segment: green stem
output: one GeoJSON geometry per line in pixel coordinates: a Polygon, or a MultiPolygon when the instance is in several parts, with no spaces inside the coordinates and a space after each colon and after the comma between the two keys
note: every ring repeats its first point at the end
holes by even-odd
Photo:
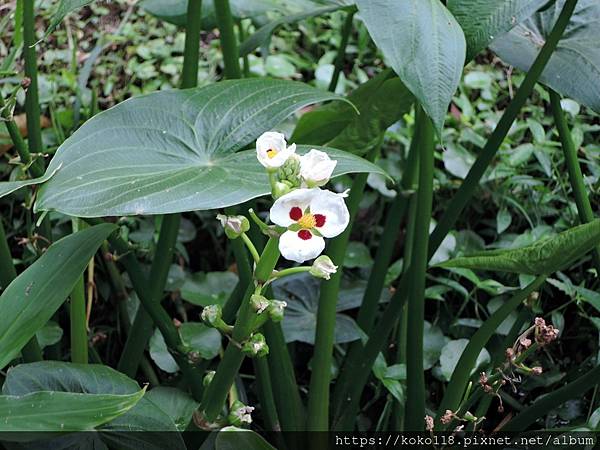
{"type": "MultiPolygon", "coordinates": [[[[35,24],[34,1],[25,1],[23,11],[24,62],[25,75],[30,81],[26,94],[25,106],[27,123],[29,151],[41,154],[44,150],[41,132],[41,115],[39,102],[36,51],[35,44],[37,40],[35,34],[35,24]]],[[[32,166],[32,174],[39,177],[44,171],[43,159],[37,159],[32,166]]]]}
{"type": "Polygon", "coordinates": [[[304,409],[297,385],[294,369],[280,324],[268,320],[263,327],[263,331],[270,350],[267,356],[270,371],[276,381],[272,387],[282,431],[302,431],[304,428],[305,417],[304,416],[304,409]]]}
{"type": "MultiPolygon", "coordinates": [[[[337,302],[343,269],[344,257],[352,229],[352,225],[366,186],[367,174],[358,174],[354,181],[347,201],[347,205],[350,215],[350,223],[344,232],[330,242],[326,253],[339,268],[337,272],[331,276],[331,279],[322,283],[320,291],[312,369],[309,391],[307,431],[327,431],[329,427],[329,403],[332,359],[337,302]]],[[[379,143],[370,152],[367,158],[372,161],[379,151],[383,137],[382,135],[379,143]]]]}
{"type": "Polygon", "coordinates": [[[430,256],[434,253],[452,227],[471,198],[475,190],[479,185],[480,179],[495,156],[516,117],[530,95],[535,85],[556,47],[568,23],[578,0],[567,0],[564,5],[559,17],[546,41],[512,100],[497,125],[457,192],[450,202],[444,214],[431,235],[429,247],[430,256]]]}
{"type": "Polygon", "coordinates": [[[409,317],[407,333],[407,388],[406,415],[406,429],[412,431],[423,431],[425,408],[425,388],[423,364],[423,336],[425,279],[428,259],[427,254],[429,230],[432,208],[433,184],[434,151],[433,138],[433,128],[430,121],[420,107],[417,113],[417,120],[421,121],[420,142],[419,180],[417,198],[417,208],[415,222],[415,233],[410,267],[411,287],[409,295],[408,310],[409,317]]]}
{"type": "Polygon", "coordinates": [[[328,88],[329,92],[335,92],[344,63],[346,50],[352,29],[353,21],[355,10],[352,10],[347,13],[342,30],[340,46],[336,57],[334,69],[328,88]]]}
{"type": "Polygon", "coordinates": [[[465,389],[471,377],[471,372],[475,366],[478,356],[489,340],[506,317],[544,283],[546,276],[541,274],[525,288],[518,291],[487,319],[471,338],[461,355],[459,360],[452,374],[451,378],[439,407],[437,415],[440,419],[446,410],[450,410],[454,411],[458,408],[465,389]]]}
{"type": "Polygon", "coordinates": [[[202,0],[189,0],[187,6],[187,16],[183,65],[181,77],[181,89],[196,87],[197,85],[199,56],[199,49],[201,25],[202,0]]]}
{"type": "Polygon", "coordinates": [[[258,264],[259,260],[260,260],[260,256],[257,250],[247,234],[242,232],[241,237],[242,240],[248,249],[248,250],[252,256],[255,263],[258,264]]]}
{"type": "MultiPolygon", "coordinates": [[[[414,217],[414,207],[416,203],[413,196],[406,198],[403,192],[399,192],[388,212],[385,227],[365,291],[357,319],[357,323],[366,334],[370,334],[379,305],[379,301],[385,278],[391,259],[395,240],[400,230],[400,224],[408,202],[414,217]]],[[[335,385],[333,403],[334,420],[337,422],[346,409],[347,394],[352,385],[356,385],[354,374],[356,368],[363,356],[364,346],[361,341],[351,344],[335,385]]],[[[419,148],[418,129],[419,123],[417,121],[411,143],[407,165],[401,184],[401,191],[415,190],[418,172],[418,154],[419,148]]],[[[351,423],[339,424],[346,429],[352,427],[351,423]]],[[[405,252],[410,246],[405,239],[405,252]]],[[[405,255],[404,261],[410,260],[405,255]]]]}
{"type": "Polygon", "coordinates": [[[264,417],[264,424],[267,431],[280,431],[281,429],[278,417],[272,390],[272,383],[267,358],[254,358],[253,360],[254,370],[256,374],[256,379],[258,390],[258,396],[260,400],[261,409],[264,417]]]}
{"type": "MultiPolygon", "coordinates": [[[[7,242],[4,227],[0,217],[0,288],[4,289],[17,277],[17,273],[13,263],[12,257],[7,242]]],[[[23,348],[21,351],[23,358],[26,362],[33,362],[42,360],[42,351],[37,342],[37,338],[34,335],[23,348]]]]}
{"type": "Polygon", "coordinates": [[[238,79],[242,77],[239,60],[239,52],[237,39],[235,33],[233,20],[230,7],[229,0],[214,0],[214,5],[215,13],[220,34],[220,40],[222,49],[224,64],[224,73],[226,78],[231,79],[238,79]]]}
{"type": "MultiPolygon", "coordinates": [[[[249,337],[252,330],[253,320],[250,299],[255,290],[253,285],[249,285],[240,306],[237,319],[232,334],[232,340],[227,347],[213,379],[205,391],[200,408],[208,421],[214,421],[222,409],[227,395],[242,364],[244,355],[238,345],[249,337]]],[[[270,276],[279,258],[278,238],[270,238],[261,256],[260,261],[255,270],[254,278],[259,283],[264,283],[270,276]]]]}
{"type": "MultiPolygon", "coordinates": [[[[70,295],[70,330],[71,352],[71,361],[75,363],[88,364],[88,336],[86,322],[86,303],[85,292],[84,275],[82,274],[78,280],[70,295]]],[[[76,218],[72,219],[74,233],[86,227],[86,223],[76,218]]]]}
{"type": "Polygon", "coordinates": [[[276,272],[272,275],[272,279],[278,278],[282,278],[300,273],[303,273],[308,272],[311,270],[311,266],[301,266],[297,267],[287,268],[276,272]]]}
{"type": "MultiPolygon", "coordinates": [[[[5,124],[15,148],[20,158],[22,163],[26,166],[31,163],[31,155],[24,140],[21,135],[20,131],[13,118],[10,110],[1,96],[0,97],[0,110],[2,119],[5,124]]],[[[30,168],[35,178],[44,174],[39,171],[39,167],[35,166],[30,168]]]]}
{"type": "MultiPolygon", "coordinates": [[[[159,238],[147,283],[151,304],[158,306],[165,313],[160,306],[164,293],[164,289],[173,257],[173,253],[179,230],[180,214],[163,215],[159,238]]],[[[135,376],[146,345],[153,332],[152,319],[152,314],[148,309],[146,304],[144,308],[140,308],[137,313],[117,367],[122,372],[131,377],[135,376]]]]}
{"type": "MultiPolygon", "coordinates": [[[[581,223],[587,223],[593,220],[594,216],[586,189],[581,169],[577,155],[577,149],[574,144],[563,110],[560,103],[560,94],[549,88],[551,106],[555,122],[559,135],[569,175],[569,178],[578,212],[581,223]]],[[[600,251],[597,247],[594,253],[594,261],[598,272],[600,275],[600,251]]]]}

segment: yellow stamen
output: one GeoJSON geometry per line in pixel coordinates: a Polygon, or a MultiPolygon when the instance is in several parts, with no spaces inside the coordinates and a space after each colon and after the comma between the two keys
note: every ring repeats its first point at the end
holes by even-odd
{"type": "Polygon", "coordinates": [[[315,227],[316,225],[316,221],[315,217],[311,214],[309,213],[305,213],[297,222],[302,228],[306,229],[310,229],[315,227]]]}
{"type": "Polygon", "coordinates": [[[266,153],[269,159],[271,159],[275,157],[278,153],[277,150],[273,149],[268,149],[266,153]]]}

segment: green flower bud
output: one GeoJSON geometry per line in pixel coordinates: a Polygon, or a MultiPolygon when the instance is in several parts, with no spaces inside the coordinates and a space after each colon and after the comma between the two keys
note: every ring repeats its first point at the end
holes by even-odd
{"type": "Polygon", "coordinates": [[[315,277],[324,279],[329,280],[332,274],[334,274],[337,272],[338,266],[335,266],[330,258],[326,255],[322,255],[317,258],[313,263],[312,267],[310,268],[309,273],[315,277]]]}
{"type": "Polygon", "coordinates": [[[242,352],[246,355],[250,357],[261,357],[267,355],[269,351],[268,345],[266,343],[264,336],[260,333],[255,333],[243,344],[242,348],[242,352]]]}
{"type": "Polygon", "coordinates": [[[240,215],[236,216],[228,216],[220,214],[216,216],[220,222],[225,232],[226,236],[230,239],[235,239],[239,237],[243,232],[247,232],[250,228],[250,224],[248,220],[245,216],[240,215]]]}
{"type": "Polygon", "coordinates": [[[206,387],[211,383],[214,377],[216,372],[214,371],[208,371],[204,377],[203,380],[203,386],[206,387]]]}
{"type": "Polygon", "coordinates": [[[232,326],[226,324],[222,319],[222,310],[221,306],[217,304],[212,304],[214,305],[209,305],[203,308],[201,315],[201,320],[208,326],[212,328],[216,328],[223,333],[227,334],[232,331],[232,326]]]}
{"type": "Polygon", "coordinates": [[[287,182],[283,182],[279,181],[273,184],[272,189],[272,195],[275,199],[279,198],[288,193],[291,192],[292,188],[287,182]]]}
{"type": "Polygon", "coordinates": [[[241,401],[236,400],[231,407],[230,412],[228,416],[228,420],[231,425],[236,426],[240,426],[247,425],[252,423],[252,419],[251,414],[255,408],[253,407],[244,405],[241,401]]]}
{"type": "Polygon", "coordinates": [[[281,182],[285,182],[287,184],[292,188],[296,188],[300,187],[301,183],[300,170],[301,166],[300,162],[300,158],[297,154],[292,154],[286,161],[278,170],[278,177],[281,182]]]}
{"type": "Polygon", "coordinates": [[[284,315],[284,310],[287,305],[288,304],[284,301],[272,300],[270,305],[268,311],[269,316],[273,322],[279,322],[283,319],[284,315]]]}
{"type": "Polygon", "coordinates": [[[250,303],[253,309],[257,314],[261,314],[262,313],[269,308],[269,307],[271,303],[268,299],[261,295],[257,294],[253,294],[250,299],[250,303]]]}

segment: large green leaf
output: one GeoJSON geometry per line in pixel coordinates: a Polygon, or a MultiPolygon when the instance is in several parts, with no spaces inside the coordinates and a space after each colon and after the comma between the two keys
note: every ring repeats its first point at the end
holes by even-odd
{"type": "Polygon", "coordinates": [[[360,14],[367,27],[372,38],[383,53],[389,64],[408,88],[420,102],[440,134],[449,104],[458,86],[465,60],[466,47],[464,34],[452,15],[439,0],[357,0],[360,14]]]}
{"type": "Polygon", "coordinates": [[[530,275],[550,274],[567,267],[588,252],[600,244],[600,218],[589,223],[577,226],[554,236],[545,238],[531,245],[514,249],[505,249],[489,251],[470,256],[460,257],[446,261],[437,266],[446,268],[457,267],[485,270],[510,272],[530,275]]]}
{"type": "Polygon", "coordinates": [[[215,450],[235,450],[239,449],[250,450],[276,450],[264,438],[257,433],[252,431],[231,426],[222,429],[217,435],[215,442],[215,450]]]}
{"type": "Polygon", "coordinates": [[[68,236],[51,245],[39,259],[9,285],[0,297],[0,367],[6,366],[13,358],[17,356],[22,348],[35,333],[44,326],[68,296],[79,277],[100,245],[116,227],[110,224],[103,224],[89,228],[68,236]]]}
{"type": "Polygon", "coordinates": [[[90,430],[115,418],[131,409],[143,396],[145,390],[141,390],[132,394],[117,395],[109,394],[83,394],[63,392],[51,392],[41,391],[19,396],[0,396],[0,416],[4,419],[0,420],[0,432],[25,431],[77,431],[90,430]]]}
{"type": "MultiPolygon", "coordinates": [[[[339,98],[333,94],[315,89],[298,82],[261,79],[222,82],[198,89],[159,92],[128,100],[94,117],[85,124],[60,147],[48,170],[63,164],[52,179],[41,187],[36,206],[37,210],[54,210],[80,217],[141,214],[159,214],[218,208],[237,204],[269,193],[270,188],[265,170],[256,159],[254,151],[234,152],[253,142],[263,132],[271,129],[296,110],[309,104],[339,98]]],[[[353,155],[332,149],[322,149],[339,161],[334,176],[354,172],[383,172],[379,167],[353,155]]],[[[298,149],[300,153],[310,150],[305,147],[298,149]]]]}
{"type": "Polygon", "coordinates": [[[125,413],[135,406],[144,394],[145,389],[140,389],[136,382],[108,367],[100,365],[84,365],[47,361],[28,364],[23,364],[9,370],[0,397],[1,431],[72,431],[89,430],[106,423],[125,413]]]}
{"type": "MultiPolygon", "coordinates": [[[[541,76],[540,81],[564,95],[572,98],[600,113],[600,45],[598,45],[598,31],[600,27],[600,3],[596,0],[579,0],[573,15],[556,49],[541,76]]],[[[491,47],[504,61],[525,71],[529,70],[536,56],[546,40],[564,5],[565,0],[557,0],[550,8],[535,15],[493,41],[491,47]]]]}
{"type": "Polygon", "coordinates": [[[300,119],[291,138],[294,142],[312,144],[327,145],[357,154],[364,154],[375,144],[383,132],[394,123],[402,118],[402,115],[410,111],[414,98],[399,78],[395,77],[391,70],[387,69],[360,86],[347,97],[354,107],[346,103],[338,102],[326,105],[304,114],[300,119]],[[355,108],[359,111],[357,115],[355,108]]]}
{"type": "Polygon", "coordinates": [[[478,53],[489,45],[495,37],[507,32],[515,26],[531,16],[549,0],[448,0],[447,6],[463,29],[467,44],[467,61],[473,59],[478,53]]]}

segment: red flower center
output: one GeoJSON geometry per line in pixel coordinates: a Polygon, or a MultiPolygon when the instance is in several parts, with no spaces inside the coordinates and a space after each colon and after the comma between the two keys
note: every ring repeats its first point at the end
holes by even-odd
{"type": "Polygon", "coordinates": [[[297,207],[292,207],[290,211],[289,215],[292,220],[297,221],[303,216],[303,212],[301,208],[297,207]]]}
{"type": "Polygon", "coordinates": [[[312,238],[312,234],[309,230],[303,229],[304,230],[300,230],[298,233],[299,238],[303,240],[308,240],[312,238]]]}

